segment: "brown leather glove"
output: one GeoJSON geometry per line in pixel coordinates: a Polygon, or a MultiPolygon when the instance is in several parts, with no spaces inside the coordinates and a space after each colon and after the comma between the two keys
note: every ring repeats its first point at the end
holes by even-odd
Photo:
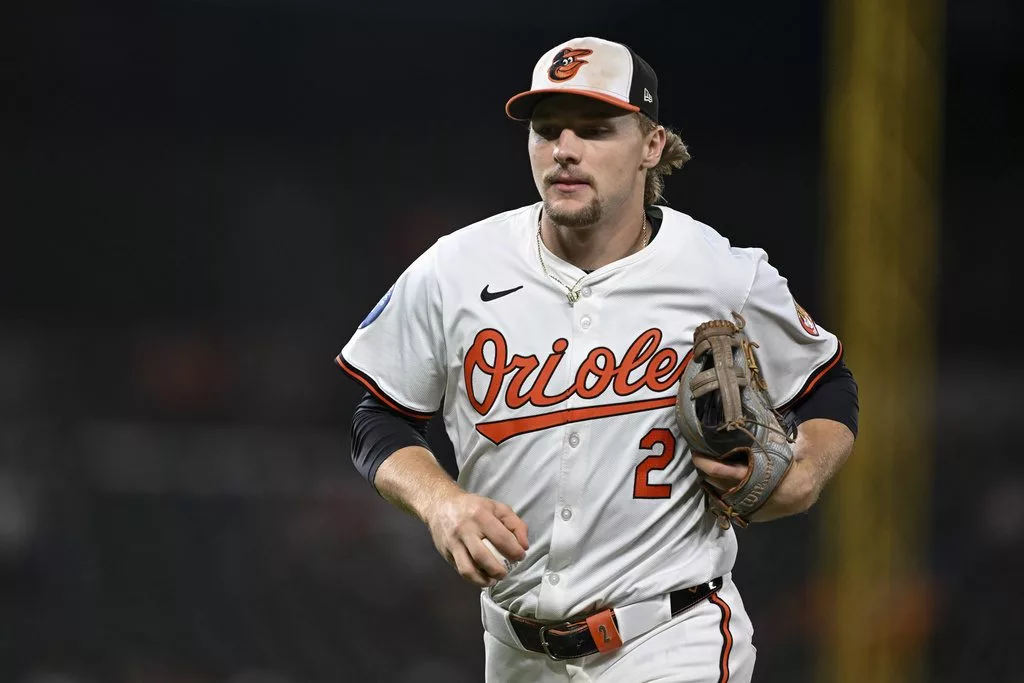
{"type": "Polygon", "coordinates": [[[719,519],[720,525],[726,529],[731,522],[745,527],[750,516],[766,502],[784,477],[793,460],[792,443],[794,435],[784,428],[782,417],[774,410],[754,352],[757,344],[749,340],[743,330],[746,321],[739,314],[733,313],[737,321],[714,320],[703,323],[695,329],[692,357],[681,379],[676,404],[677,420],[683,436],[692,451],[717,459],[748,464],[747,477],[731,489],[723,491],[704,481],[710,509],[719,519]]]}

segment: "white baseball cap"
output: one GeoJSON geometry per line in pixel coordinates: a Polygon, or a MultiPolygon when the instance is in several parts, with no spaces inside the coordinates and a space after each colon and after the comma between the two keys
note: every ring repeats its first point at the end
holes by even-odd
{"type": "Polygon", "coordinates": [[[626,45],[594,37],[582,37],[569,40],[549,50],[537,62],[533,71],[531,89],[513,96],[506,104],[506,113],[510,118],[520,121],[529,120],[536,104],[549,94],[568,93],[593,98],[633,112],[640,111],[657,123],[658,119],[657,77],[651,66],[626,45]]]}

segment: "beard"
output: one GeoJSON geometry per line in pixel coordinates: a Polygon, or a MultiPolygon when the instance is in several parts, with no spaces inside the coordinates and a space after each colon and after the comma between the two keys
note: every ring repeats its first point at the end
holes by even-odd
{"type": "Polygon", "coordinates": [[[598,223],[602,216],[602,206],[595,197],[589,203],[582,207],[574,210],[567,210],[563,208],[557,208],[548,200],[544,199],[544,212],[552,222],[566,227],[575,228],[587,227],[598,223]]]}

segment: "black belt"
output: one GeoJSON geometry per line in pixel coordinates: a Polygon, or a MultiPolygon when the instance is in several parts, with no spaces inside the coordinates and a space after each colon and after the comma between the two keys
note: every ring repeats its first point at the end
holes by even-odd
{"type": "MultiPolygon", "coordinates": [[[[525,649],[546,655],[555,660],[568,660],[615,649],[622,644],[618,631],[618,624],[613,609],[609,608],[578,620],[552,623],[535,620],[510,613],[510,622],[521,644],[525,649]]],[[[674,591],[669,594],[671,615],[676,616],[720,589],[723,583],[722,576],[694,587],[674,591]]]]}

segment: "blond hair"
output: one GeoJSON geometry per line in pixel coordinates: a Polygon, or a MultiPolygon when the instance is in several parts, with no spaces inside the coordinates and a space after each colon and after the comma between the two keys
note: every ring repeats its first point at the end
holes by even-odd
{"type": "MultiPolygon", "coordinates": [[[[666,143],[664,147],[658,164],[647,170],[644,191],[644,205],[649,206],[663,200],[664,177],[672,174],[673,170],[681,168],[691,157],[685,144],[677,132],[665,126],[666,136],[666,143]]],[[[635,115],[642,134],[645,137],[656,129],[658,124],[642,113],[638,112],[635,115]]]]}

